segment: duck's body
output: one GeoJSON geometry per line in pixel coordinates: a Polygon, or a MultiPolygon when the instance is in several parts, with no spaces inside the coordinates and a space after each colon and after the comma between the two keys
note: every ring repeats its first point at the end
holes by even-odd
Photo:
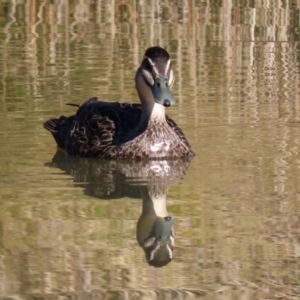
{"type": "Polygon", "coordinates": [[[189,158],[194,155],[189,144],[181,130],[172,119],[165,115],[165,107],[170,106],[174,101],[169,89],[174,80],[168,53],[160,47],[154,47],[147,50],[141,66],[137,72],[135,81],[141,104],[131,104],[111,103],[99,101],[95,98],[89,99],[80,106],[74,116],[68,117],[62,116],[57,119],[51,119],[44,123],[44,127],[52,133],[57,145],[70,155],[115,159],[124,158],[151,159],[166,158],[189,158]]]}

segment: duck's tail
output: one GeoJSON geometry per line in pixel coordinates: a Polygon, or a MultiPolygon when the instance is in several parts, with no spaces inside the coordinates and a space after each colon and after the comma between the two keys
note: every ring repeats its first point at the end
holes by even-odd
{"type": "MultiPolygon", "coordinates": [[[[61,125],[65,123],[68,119],[72,119],[64,116],[59,117],[61,118],[54,118],[47,121],[43,124],[43,127],[47,130],[53,133],[56,133],[58,128],[61,125]]],[[[82,105],[71,103],[66,103],[66,105],[77,107],[79,107],[82,105]]]]}
{"type": "Polygon", "coordinates": [[[59,119],[54,119],[56,118],[52,119],[51,119],[47,121],[43,124],[43,127],[47,130],[53,133],[56,133],[57,131],[57,127],[60,122],[59,123],[59,119]]]}
{"type": "Polygon", "coordinates": [[[70,134],[70,129],[72,125],[72,122],[74,117],[68,117],[62,116],[59,118],[54,118],[47,121],[43,124],[44,128],[52,133],[53,136],[56,142],[58,147],[65,149],[65,142],[68,138],[70,134]]]}

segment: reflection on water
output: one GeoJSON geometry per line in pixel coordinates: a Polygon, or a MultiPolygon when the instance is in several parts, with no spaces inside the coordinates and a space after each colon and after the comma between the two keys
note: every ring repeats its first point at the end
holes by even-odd
{"type": "Polygon", "coordinates": [[[51,163],[46,164],[50,167],[57,167],[72,175],[77,186],[84,186],[84,193],[90,196],[102,199],[116,199],[126,197],[142,199],[142,212],[137,223],[137,240],[140,246],[144,249],[147,262],[151,265],[157,267],[161,267],[169,263],[173,257],[173,251],[175,238],[173,232],[173,218],[168,215],[166,205],[166,198],[169,187],[181,178],[187,170],[188,164],[188,160],[165,160],[143,161],[120,161],[89,159],[69,156],[58,150],[51,163]]]}
{"type": "Polygon", "coordinates": [[[300,39],[299,12],[300,6],[297,1],[133,1],[45,1],[0,1],[0,293],[0,297],[56,299],[60,297],[89,298],[181,298],[264,299],[298,299],[300,294],[299,281],[300,256],[299,187],[300,170],[299,149],[300,39]],[[135,240],[137,220],[141,214],[141,194],[150,207],[154,202],[147,187],[130,183],[126,167],[102,167],[103,185],[88,177],[97,172],[92,162],[75,169],[78,174],[70,174],[66,166],[50,168],[43,163],[50,161],[56,150],[51,138],[41,126],[51,116],[75,113],[66,103],[80,103],[93,96],[109,101],[138,102],[133,77],[146,48],[155,45],[164,46],[171,55],[176,81],[172,91],[177,104],[166,112],[181,127],[196,154],[183,179],[169,189],[165,205],[169,209],[166,215],[175,216],[176,238],[172,262],[161,268],[154,268],[145,263],[139,243],[135,240]],[[111,196],[118,199],[111,201],[102,200],[111,196]]]}

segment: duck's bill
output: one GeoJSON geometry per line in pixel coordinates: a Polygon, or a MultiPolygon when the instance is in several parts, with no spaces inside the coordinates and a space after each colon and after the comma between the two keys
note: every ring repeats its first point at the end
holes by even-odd
{"type": "Polygon", "coordinates": [[[175,100],[173,97],[169,87],[168,81],[168,77],[166,76],[157,76],[154,84],[152,87],[152,92],[154,96],[156,102],[166,107],[168,107],[174,104],[175,104],[175,100]]]}
{"type": "Polygon", "coordinates": [[[173,237],[172,233],[172,229],[174,221],[175,220],[171,217],[167,217],[163,218],[159,218],[155,221],[153,229],[153,235],[155,238],[158,244],[167,243],[170,241],[171,237],[173,237]]]}

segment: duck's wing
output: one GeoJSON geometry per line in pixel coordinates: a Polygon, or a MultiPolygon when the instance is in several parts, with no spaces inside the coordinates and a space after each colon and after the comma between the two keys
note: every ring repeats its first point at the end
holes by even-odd
{"type": "Polygon", "coordinates": [[[98,98],[91,98],[79,106],[78,110],[74,116],[68,117],[62,116],[57,119],[52,119],[44,123],[44,127],[52,133],[59,147],[63,149],[68,153],[73,155],[90,156],[100,156],[104,157],[109,155],[108,151],[111,151],[126,140],[128,133],[132,131],[138,124],[141,113],[140,105],[136,104],[122,104],[117,102],[113,103],[98,101],[98,98]]]}

